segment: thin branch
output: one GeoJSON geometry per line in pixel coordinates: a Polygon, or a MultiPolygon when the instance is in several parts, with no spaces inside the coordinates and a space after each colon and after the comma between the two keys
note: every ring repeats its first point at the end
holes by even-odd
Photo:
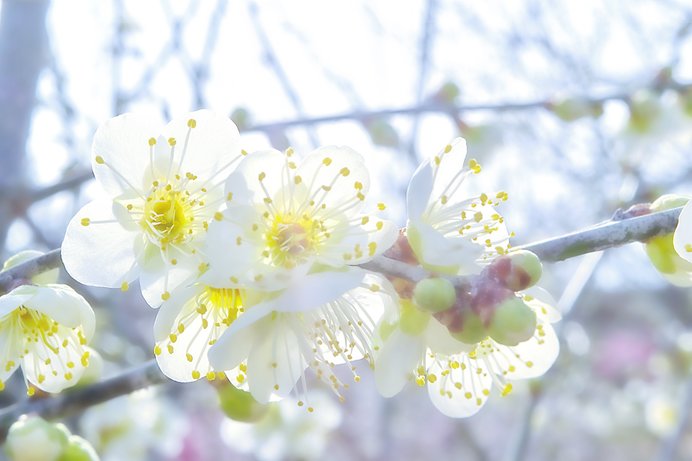
{"type": "Polygon", "coordinates": [[[65,392],[58,396],[52,397],[28,399],[8,407],[0,411],[0,443],[4,442],[8,429],[22,414],[36,414],[47,419],[59,419],[79,412],[91,406],[99,404],[117,397],[129,394],[137,390],[163,383],[168,380],[160,371],[156,362],[152,360],[137,368],[128,371],[114,377],[95,384],[65,392]]]}
{"type": "Polygon", "coordinates": [[[516,248],[533,251],[542,261],[553,262],[560,261],[585,254],[607,249],[629,243],[636,242],[644,242],[656,236],[671,233],[675,230],[682,207],[669,210],[621,220],[612,220],[588,229],[526,245],[516,248]]]}
{"type": "MultiPolygon", "coordinates": [[[[467,112],[509,112],[550,108],[554,101],[550,99],[541,99],[532,101],[518,102],[487,103],[455,105],[432,101],[418,105],[369,111],[363,111],[359,110],[322,116],[301,118],[285,121],[280,121],[254,125],[244,131],[269,131],[289,128],[299,126],[306,126],[353,120],[364,120],[406,115],[413,116],[425,113],[450,114],[454,115],[467,112]]],[[[669,89],[683,92],[692,88],[692,83],[665,82],[663,85],[647,86],[636,88],[629,92],[618,92],[597,97],[583,96],[578,99],[595,104],[616,100],[628,101],[633,93],[645,89],[653,89],[660,90],[669,89]]]]}
{"type": "Polygon", "coordinates": [[[0,272],[0,294],[6,293],[18,285],[19,281],[30,279],[33,276],[52,269],[60,267],[61,263],[60,249],[55,249],[47,253],[38,257],[25,262],[5,271],[0,272]]]}

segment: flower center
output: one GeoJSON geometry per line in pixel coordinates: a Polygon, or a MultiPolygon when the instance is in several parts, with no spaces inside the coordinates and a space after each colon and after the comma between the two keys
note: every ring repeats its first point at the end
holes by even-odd
{"type": "Polygon", "coordinates": [[[265,237],[267,246],[265,254],[275,265],[288,268],[292,268],[307,260],[308,256],[314,252],[319,243],[319,238],[322,231],[321,221],[304,216],[298,217],[289,214],[285,215],[276,215],[265,237]]]}
{"type": "Polygon", "coordinates": [[[144,208],[144,213],[141,224],[153,242],[163,247],[171,243],[175,244],[184,241],[189,231],[189,225],[193,220],[192,204],[181,191],[173,190],[169,184],[164,187],[155,189],[147,199],[144,208]]]}

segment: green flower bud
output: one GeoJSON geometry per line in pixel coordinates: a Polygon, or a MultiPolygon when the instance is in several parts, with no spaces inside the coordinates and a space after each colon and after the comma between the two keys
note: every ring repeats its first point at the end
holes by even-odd
{"type": "Polygon", "coordinates": [[[452,307],[456,300],[456,291],[454,286],[449,280],[441,278],[426,278],[417,283],[414,289],[413,298],[416,304],[421,309],[433,313],[443,311],[452,307]]]}
{"type": "Polygon", "coordinates": [[[261,419],[267,412],[270,406],[261,404],[256,401],[249,392],[237,388],[229,383],[224,383],[217,388],[221,409],[228,418],[238,421],[245,422],[255,422],[261,419]]]}
{"type": "Polygon", "coordinates": [[[449,332],[457,340],[467,344],[475,344],[483,340],[488,336],[488,332],[481,318],[476,313],[469,311],[464,313],[463,318],[463,325],[461,330],[456,332],[449,332]]]}
{"type": "Polygon", "coordinates": [[[68,443],[58,461],[99,461],[99,457],[91,445],[86,440],[81,437],[73,435],[69,437],[68,443]]]}
{"type": "Polygon", "coordinates": [[[540,279],[542,275],[542,264],[539,258],[532,252],[525,250],[510,252],[507,256],[511,259],[512,265],[512,271],[510,283],[506,286],[514,291],[520,291],[535,285],[540,279]]]}
{"type": "Polygon", "coordinates": [[[6,454],[11,461],[57,461],[68,443],[68,434],[61,428],[38,417],[22,417],[10,427],[5,445],[6,454]]]}
{"type": "Polygon", "coordinates": [[[419,335],[424,331],[430,319],[430,315],[429,314],[418,309],[410,300],[402,299],[400,303],[401,308],[399,325],[402,332],[411,335],[419,335]]]}
{"type": "Polygon", "coordinates": [[[531,338],[535,332],[537,322],[535,313],[524,301],[514,296],[507,299],[500,304],[495,311],[491,322],[489,326],[489,336],[498,343],[508,346],[515,346],[522,342],[531,338]]]}

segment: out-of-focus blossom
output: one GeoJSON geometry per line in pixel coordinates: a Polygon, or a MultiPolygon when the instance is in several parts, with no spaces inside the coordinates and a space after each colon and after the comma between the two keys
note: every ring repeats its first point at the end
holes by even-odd
{"type": "Polygon", "coordinates": [[[141,461],[152,459],[152,452],[165,457],[174,457],[180,452],[187,427],[184,417],[176,411],[176,406],[166,402],[163,397],[159,396],[152,390],[144,390],[89,408],[80,419],[81,434],[96,448],[103,461],[120,461],[124,460],[141,461]]]}
{"type": "Polygon", "coordinates": [[[341,423],[341,409],[325,392],[311,391],[309,395],[309,405],[314,408],[314,412],[307,412],[300,408],[295,399],[289,398],[272,405],[268,413],[256,423],[244,423],[228,419],[223,422],[221,428],[221,437],[233,450],[243,453],[251,453],[261,461],[276,461],[286,459],[312,460],[325,459],[325,448],[330,435],[341,423]]]}

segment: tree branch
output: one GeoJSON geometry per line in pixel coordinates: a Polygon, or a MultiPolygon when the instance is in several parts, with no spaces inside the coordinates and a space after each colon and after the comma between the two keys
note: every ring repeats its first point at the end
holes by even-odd
{"type": "Polygon", "coordinates": [[[153,385],[160,384],[168,380],[160,371],[156,362],[152,360],[139,367],[98,383],[68,391],[54,397],[34,398],[17,403],[0,411],[0,443],[4,442],[9,428],[22,414],[36,414],[46,419],[59,419],[79,412],[89,407],[133,392],[153,385]]]}

